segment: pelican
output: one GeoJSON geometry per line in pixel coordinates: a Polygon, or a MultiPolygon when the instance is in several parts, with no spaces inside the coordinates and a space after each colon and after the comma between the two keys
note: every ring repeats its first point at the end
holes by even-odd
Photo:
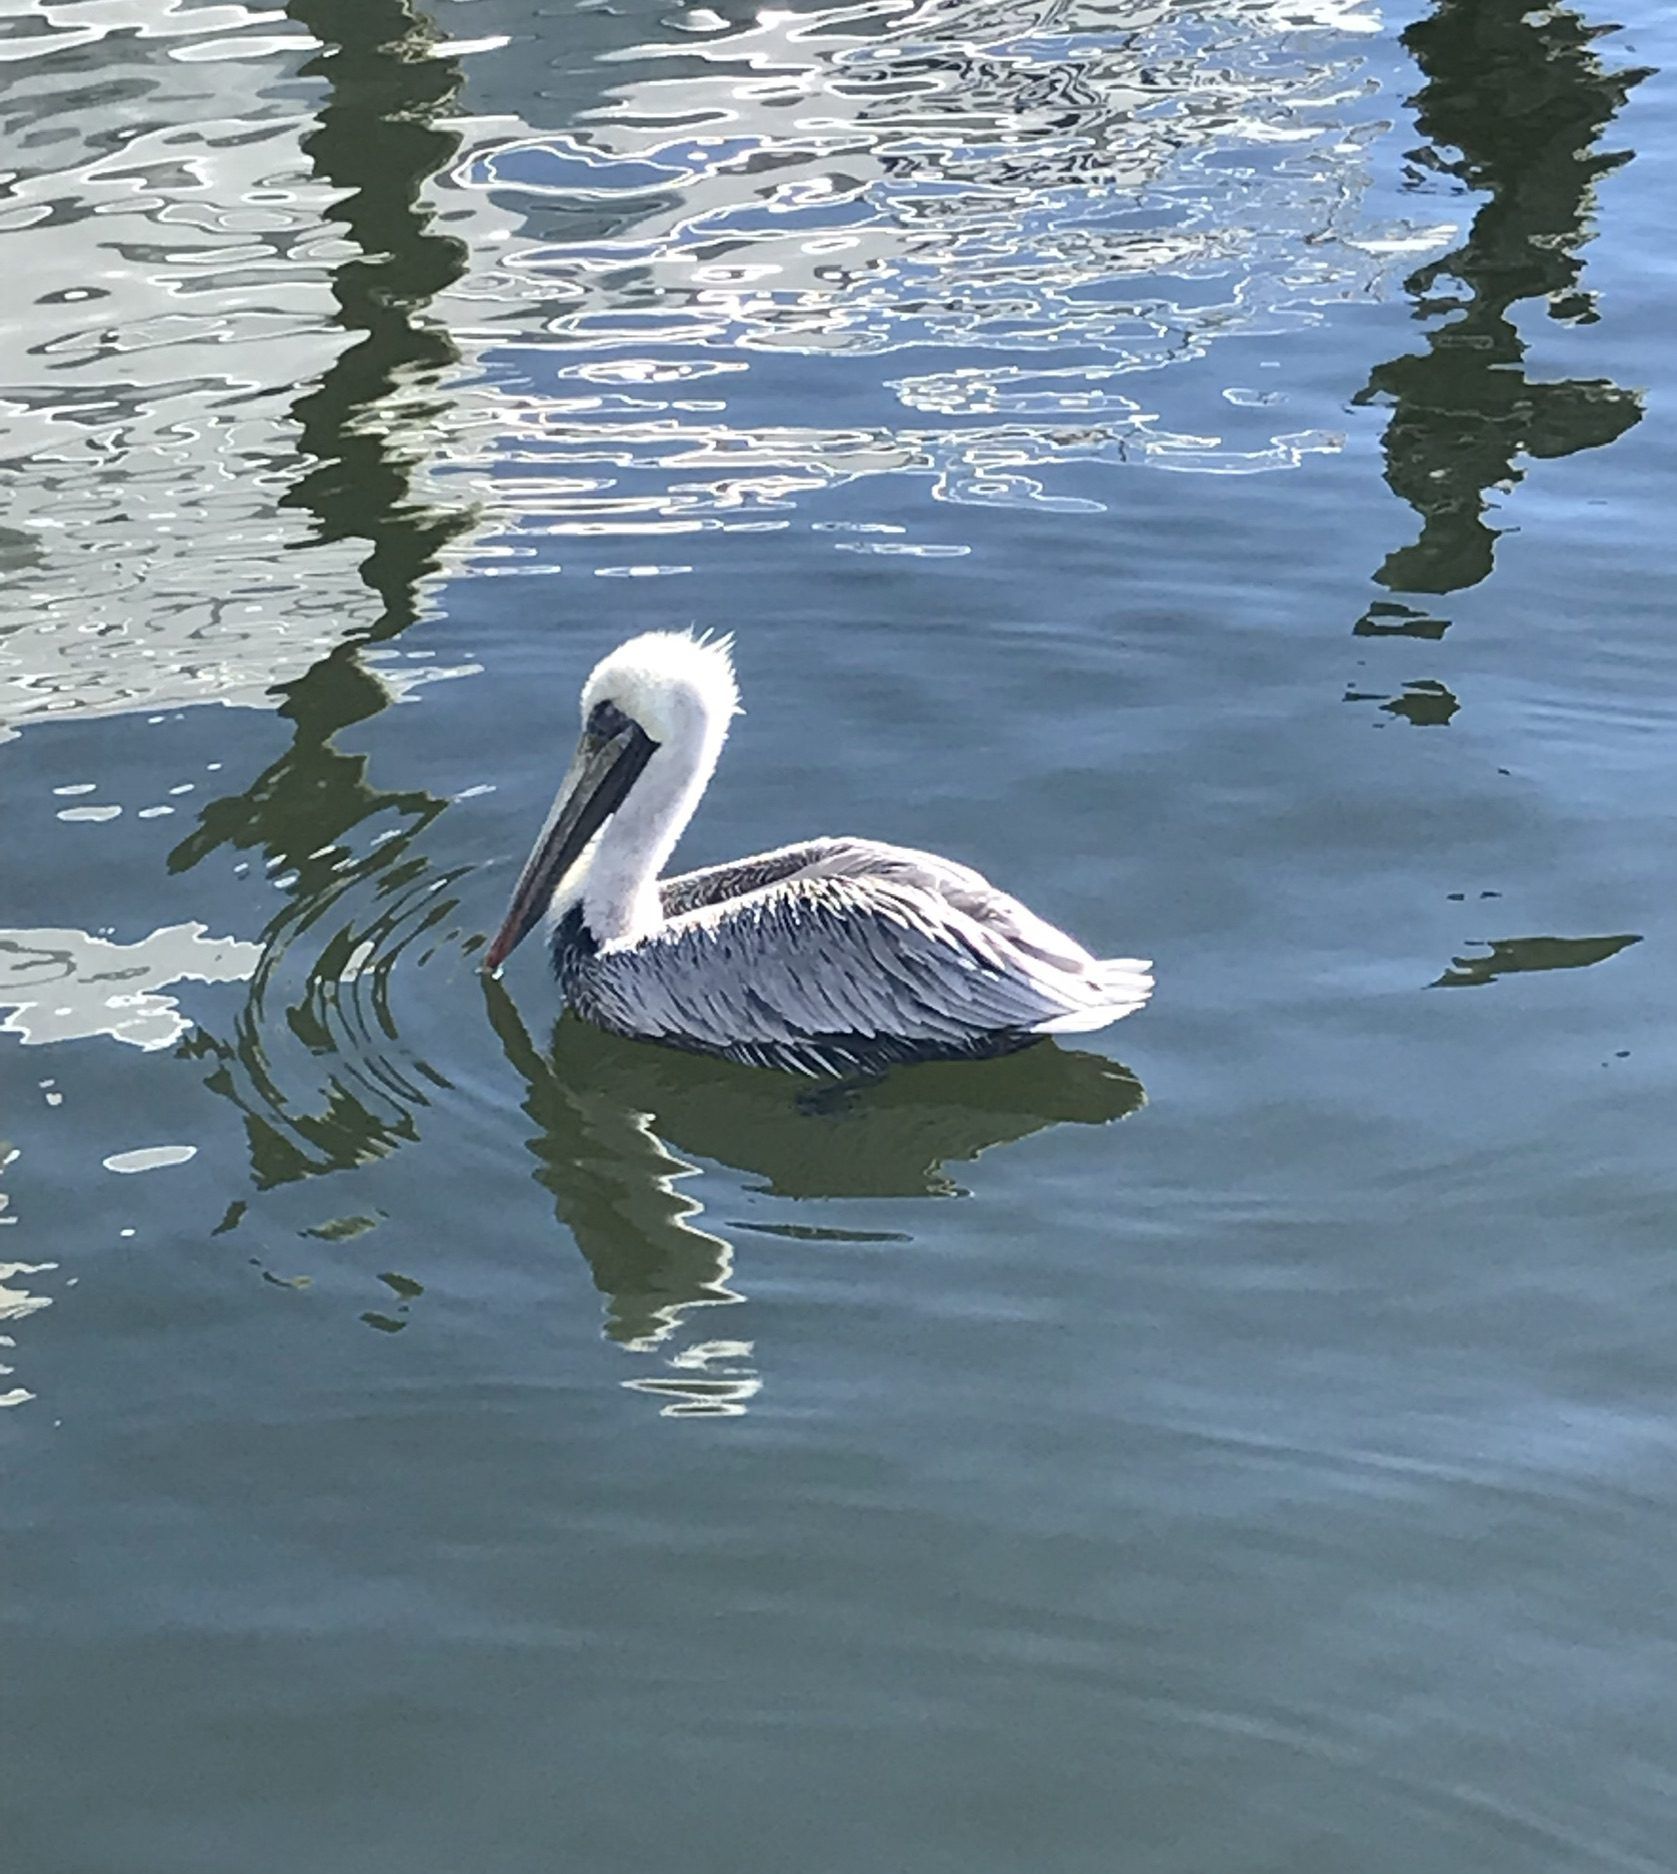
{"type": "Polygon", "coordinates": [[[553,969],[564,997],[581,1018],[618,1034],[812,1076],[874,1075],[895,1063],[1006,1054],[1046,1036],[1099,1030],[1143,1006],[1153,988],[1148,961],[1098,958],[968,867],[926,852],[858,838],[822,837],[702,870],[659,878],[713,775],[739,701],[729,640],[655,631],[626,641],[595,667],[581,692],[581,742],[483,963],[493,973],[537,924],[546,921],[553,969]]]}

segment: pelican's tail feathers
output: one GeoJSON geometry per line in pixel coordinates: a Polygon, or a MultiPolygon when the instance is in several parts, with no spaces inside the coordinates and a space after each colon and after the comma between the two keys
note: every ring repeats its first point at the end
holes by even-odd
{"type": "Polygon", "coordinates": [[[1082,974],[1078,1006],[1034,1024],[1032,1032],[1044,1035],[1094,1032],[1140,1009],[1149,1000],[1154,984],[1151,961],[1131,958],[1095,959],[1082,974]]]}

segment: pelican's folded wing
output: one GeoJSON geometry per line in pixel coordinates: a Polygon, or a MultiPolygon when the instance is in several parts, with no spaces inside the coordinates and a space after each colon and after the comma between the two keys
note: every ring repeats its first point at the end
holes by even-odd
{"type": "MultiPolygon", "coordinates": [[[[1098,961],[1055,933],[1060,954],[1051,959],[1000,922],[984,922],[932,889],[877,870],[838,876],[819,856],[768,884],[676,916],[653,937],[600,951],[589,972],[588,1012],[607,1026],[807,1071],[845,1072],[866,1061],[985,1049],[999,1038],[1098,1028],[1141,1005],[1152,987],[1145,963],[1098,961]]],[[[819,849],[864,844],[816,841],[819,849]]],[[[978,874],[963,876],[989,892],[978,874]]]]}
{"type": "Polygon", "coordinates": [[[659,886],[664,917],[673,919],[706,906],[722,903],[786,879],[819,863],[830,848],[851,843],[828,839],[816,839],[663,879],[659,886]]]}

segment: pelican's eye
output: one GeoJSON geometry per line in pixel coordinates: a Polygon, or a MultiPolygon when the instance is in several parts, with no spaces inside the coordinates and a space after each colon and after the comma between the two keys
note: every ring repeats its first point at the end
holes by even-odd
{"type": "Polygon", "coordinates": [[[595,704],[588,714],[588,739],[595,742],[610,742],[626,730],[641,728],[632,716],[626,715],[615,703],[609,701],[595,704]]]}

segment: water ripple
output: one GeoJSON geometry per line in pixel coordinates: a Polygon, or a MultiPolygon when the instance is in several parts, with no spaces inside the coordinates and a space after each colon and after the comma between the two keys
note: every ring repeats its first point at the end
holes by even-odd
{"type": "Polygon", "coordinates": [[[305,875],[289,881],[285,906],[268,928],[246,1000],[226,1041],[201,1028],[190,1049],[219,1059],[216,1086],[244,1115],[253,1178],[259,1189],[370,1162],[416,1136],[420,1115],[450,1082],[402,1038],[396,999],[401,986],[416,995],[412,974],[439,956],[458,955],[474,941],[449,921],[459,902],[450,890],[460,872],[434,869],[412,845],[416,828],[392,812],[373,816],[310,856],[305,875]]]}

